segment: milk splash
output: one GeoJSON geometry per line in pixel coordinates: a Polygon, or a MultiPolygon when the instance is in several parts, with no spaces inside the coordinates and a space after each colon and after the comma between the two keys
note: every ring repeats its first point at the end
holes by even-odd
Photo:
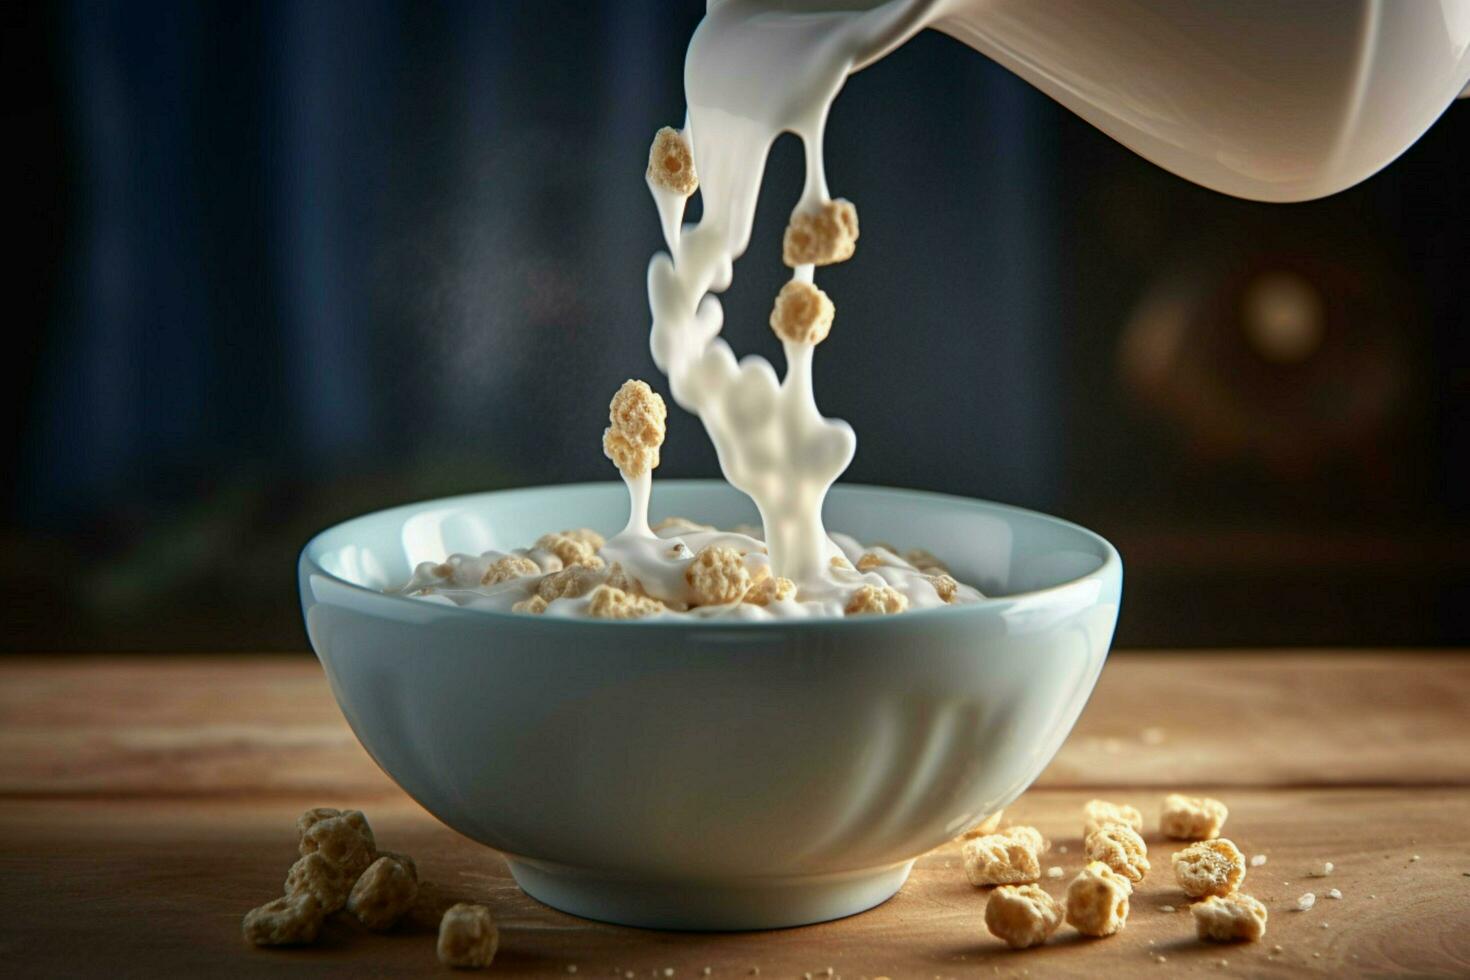
{"type": "MultiPolygon", "coordinates": [[[[752,499],[760,512],[773,571],[804,585],[820,582],[839,550],[822,525],[822,506],[828,489],[853,459],[857,438],[848,423],[821,416],[812,387],[813,345],[783,340],[787,371],[780,380],[770,362],[754,354],[739,360],[720,335],[724,313],[716,295],[731,286],[734,261],[747,249],[762,175],[770,147],[783,131],[796,134],[805,145],[806,183],[794,213],[813,210],[830,200],[821,151],[829,107],[848,75],[920,30],[935,3],[891,2],[868,11],[814,10],[812,3],[795,10],[749,0],[725,0],[712,6],[691,40],[686,59],[685,82],[688,115],[682,136],[692,145],[704,212],[698,225],[682,225],[686,199],[649,181],[669,251],[654,256],[648,272],[653,360],[669,380],[673,400],[700,417],[716,449],[725,479],[752,499]]],[[[809,264],[795,269],[792,278],[811,283],[814,269],[809,264]]]]}

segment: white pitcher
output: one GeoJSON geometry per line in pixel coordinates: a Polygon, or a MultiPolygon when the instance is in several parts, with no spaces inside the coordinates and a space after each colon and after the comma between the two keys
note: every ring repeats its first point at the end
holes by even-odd
{"type": "Polygon", "coordinates": [[[940,30],[999,62],[1131,149],[1180,176],[1227,194],[1267,201],[1300,201],[1335,193],[1372,175],[1407,149],[1461,93],[1470,93],[1470,0],[887,0],[783,0],[771,6],[813,12],[864,9],[872,45],[853,70],[869,65],[925,26],[940,30]]]}

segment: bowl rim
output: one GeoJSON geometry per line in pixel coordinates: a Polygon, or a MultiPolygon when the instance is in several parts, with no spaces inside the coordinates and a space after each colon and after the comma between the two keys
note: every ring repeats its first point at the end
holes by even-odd
{"type": "MultiPolygon", "coordinates": [[[[1066,529],[1093,543],[1102,554],[1100,565],[1083,575],[1036,589],[990,596],[962,605],[920,609],[894,616],[825,616],[808,618],[757,620],[656,617],[647,619],[613,620],[533,616],[511,612],[444,604],[431,604],[437,614],[474,617],[475,621],[566,630],[619,628],[624,629],[743,630],[868,629],[947,617],[986,616],[1023,604],[1030,606],[1045,600],[1059,601],[1071,594],[1115,578],[1121,590],[1122,558],[1114,545],[1101,535],[1069,520],[1015,505],[935,491],[857,483],[837,483],[828,491],[842,495],[918,497],[951,505],[1019,515],[1066,529]]],[[[322,576],[343,589],[395,605],[401,603],[421,612],[426,604],[413,597],[378,590],[348,580],[325,569],[312,555],[322,540],[359,521],[382,517],[396,511],[409,511],[479,498],[553,490],[625,487],[621,481],[604,480],[503,488],[413,501],[363,513],[338,522],[314,534],[303,547],[298,558],[298,581],[303,573],[322,576]]],[[[714,478],[660,479],[659,487],[688,489],[719,488],[741,493],[722,479],[714,478]]]]}

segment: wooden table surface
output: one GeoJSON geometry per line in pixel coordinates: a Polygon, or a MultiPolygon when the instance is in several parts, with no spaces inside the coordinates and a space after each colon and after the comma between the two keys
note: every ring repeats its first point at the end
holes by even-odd
{"type": "Polygon", "coordinates": [[[1462,652],[1317,652],[1115,654],[1076,731],[1046,773],[1006,816],[1041,828],[1057,845],[1043,864],[1062,866],[1067,877],[1042,883],[1057,896],[1080,865],[1079,806],[1095,795],[1143,809],[1154,871],[1136,890],[1127,929],[1109,940],[1083,940],[1067,926],[1043,949],[1011,953],[983,928],[984,893],[967,885],[954,843],[923,857],[900,894],[875,910],[835,923],[773,932],[719,935],[654,932],[597,924],[553,911],[518,892],[498,855],[447,830],[408,799],[367,759],[340,718],[316,662],[306,657],[0,660],[0,973],[10,976],[379,976],[440,973],[429,914],[385,936],[333,920],[318,947],[259,951],[240,939],[240,914],[276,895],[294,854],[293,818],[308,805],[354,806],[367,812],[382,846],[414,855],[434,897],[487,902],[500,921],[503,943],[492,974],[663,977],[784,977],[913,978],[1209,974],[1470,975],[1470,656],[1462,652]],[[1183,787],[1219,797],[1232,809],[1225,835],[1269,863],[1249,871],[1244,888],[1270,907],[1269,935],[1261,945],[1201,945],[1167,866],[1173,845],[1154,834],[1158,799],[1183,787]],[[1309,912],[1293,911],[1298,894],[1341,889],[1309,912]],[[1305,877],[1326,860],[1337,866],[1329,880],[1305,877]]]}

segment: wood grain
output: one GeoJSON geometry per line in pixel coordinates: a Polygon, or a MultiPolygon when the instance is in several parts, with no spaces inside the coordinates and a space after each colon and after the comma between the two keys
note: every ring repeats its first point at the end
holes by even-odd
{"type": "MultiPolygon", "coordinates": [[[[1470,789],[1249,790],[1213,788],[1233,808],[1227,832],[1249,853],[1268,854],[1268,865],[1250,872],[1243,889],[1267,903],[1271,915],[1266,943],[1224,947],[1197,943],[1183,896],[1172,883],[1167,856],[1178,845],[1150,839],[1154,869],[1136,891],[1126,931],[1106,940],[1086,941],[1066,927],[1043,949],[1014,953],[989,936],[982,923],[986,895],[966,882],[953,844],[924,857],[900,894],[878,909],[846,920],[793,930],[723,935],[648,932],[588,922],[547,909],[517,890],[498,855],[450,832],[406,800],[379,802],[368,810],[382,846],[411,853],[441,896],[489,903],[503,931],[495,976],[567,975],[611,978],[614,969],[649,979],[671,967],[676,978],[747,976],[758,965],[763,977],[800,977],[832,968],[844,977],[912,978],[1037,975],[1087,978],[1110,972],[1219,973],[1222,958],[1229,973],[1268,976],[1375,973],[1470,974],[1470,859],[1463,834],[1470,823],[1470,789]],[[1302,891],[1339,887],[1343,900],[1321,899],[1311,913],[1291,912],[1302,891]],[[1330,880],[1302,877],[1325,859],[1338,866],[1330,880]]],[[[261,802],[193,800],[15,801],[0,803],[0,863],[6,906],[0,956],[36,975],[394,976],[435,972],[431,919],[386,935],[367,934],[344,917],[332,923],[320,947],[292,951],[252,950],[239,936],[240,914],[278,894],[293,851],[296,812],[320,798],[261,802]]],[[[1055,840],[1046,862],[1065,868],[1068,878],[1044,883],[1057,896],[1081,864],[1076,824],[1087,793],[1038,789],[1013,809],[1017,819],[1035,823],[1055,840]]]]}
{"type": "Polygon", "coordinates": [[[821,977],[828,966],[844,977],[1094,976],[1115,974],[1470,975],[1470,658],[1460,653],[1123,655],[1115,657],[1071,740],[1037,786],[1012,808],[1011,819],[1037,824],[1057,845],[1045,863],[1063,867],[1067,877],[1043,882],[1056,895],[1080,865],[1079,810],[1094,794],[1137,805],[1152,819],[1163,791],[1191,784],[1226,801],[1233,809],[1225,834],[1269,863],[1250,872],[1244,889],[1266,902],[1272,914],[1266,943],[1226,948],[1200,944],[1167,868],[1173,844],[1149,837],[1154,870],[1137,891],[1128,929],[1108,940],[1084,941],[1067,927],[1044,949],[1012,954],[983,929],[984,894],[966,884],[954,844],[921,859],[908,886],[879,909],[840,922],[784,931],[728,935],[658,933],[589,923],[542,907],[514,887],[499,856],[456,835],[424,813],[373,767],[343,724],[315,662],[302,658],[11,661],[0,665],[0,957],[9,975],[225,975],[397,976],[438,973],[430,914],[390,935],[370,935],[345,920],[332,922],[320,946],[291,952],[252,950],[239,937],[240,914],[277,894],[293,853],[292,821],[306,805],[354,805],[367,810],[383,847],[414,854],[436,900],[459,897],[490,903],[504,931],[496,975],[624,976],[722,977],[821,977]],[[1345,894],[1304,913],[1293,911],[1298,894],[1333,887],[1345,894]],[[1303,877],[1328,859],[1337,866],[1330,880],[1303,877]]]}

